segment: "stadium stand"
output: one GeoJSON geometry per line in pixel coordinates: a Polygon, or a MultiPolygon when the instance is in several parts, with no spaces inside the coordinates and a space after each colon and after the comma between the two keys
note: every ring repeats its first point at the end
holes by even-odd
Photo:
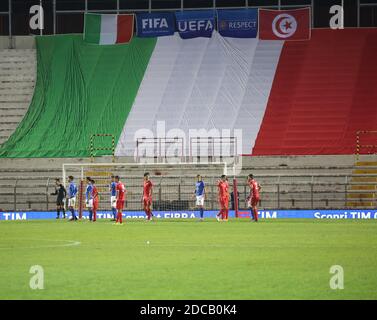
{"type": "Polygon", "coordinates": [[[15,49],[13,50],[0,50],[0,145],[7,140],[17,127],[27,111],[32,98],[35,85],[36,71],[36,51],[33,49],[15,49]]]}
{"type": "MultiPolygon", "coordinates": [[[[140,128],[156,129],[156,120],[166,120],[166,130],[176,127],[186,131],[190,128],[204,128],[208,130],[216,126],[230,129],[243,128],[243,153],[248,154],[253,146],[253,157],[243,157],[243,170],[239,176],[241,202],[245,197],[247,188],[242,178],[252,171],[264,187],[261,208],[371,208],[375,207],[377,163],[372,159],[355,162],[356,130],[375,130],[377,112],[375,108],[377,75],[376,64],[371,63],[377,45],[375,29],[346,29],[334,33],[330,30],[315,29],[309,42],[291,42],[247,40],[248,46],[238,39],[225,40],[215,33],[213,38],[184,41],[175,36],[143,40],[135,38],[131,45],[114,48],[89,48],[77,35],[37,38],[38,66],[38,82],[32,99],[32,93],[35,80],[35,49],[1,50],[0,63],[1,73],[0,110],[3,141],[18,127],[10,139],[0,147],[2,162],[0,170],[0,209],[5,210],[45,210],[54,208],[54,197],[49,196],[55,177],[61,177],[61,163],[91,161],[77,157],[88,157],[90,133],[112,133],[117,140],[116,161],[130,162],[134,145],[133,134],[140,128]],[[12,159],[12,157],[43,157],[40,159],[12,159]],[[50,73],[61,75],[51,79],[50,73]],[[21,122],[30,102],[29,111],[21,122]],[[69,160],[61,157],[76,157],[69,160]],[[334,158],[327,154],[338,154],[334,158]]],[[[173,175],[162,182],[161,186],[178,185],[178,177],[173,175]]],[[[179,185],[184,198],[192,189],[190,179],[187,185],[179,185]]],[[[374,144],[374,136],[363,136],[362,145],[374,144]]],[[[372,153],[376,151],[363,149],[356,151],[362,154],[372,153]]],[[[186,178],[191,179],[197,172],[187,171],[186,178]]],[[[136,168],[130,174],[136,177],[142,173],[136,168]]],[[[99,155],[107,155],[108,151],[99,151],[99,155]]],[[[103,157],[99,160],[110,162],[109,158],[103,157]]]]}
{"type": "MultiPolygon", "coordinates": [[[[324,208],[345,208],[348,193],[352,193],[353,182],[351,180],[352,176],[354,156],[336,156],[298,157],[293,156],[289,157],[246,157],[243,164],[243,170],[238,176],[241,207],[244,202],[248,189],[245,182],[245,178],[250,172],[254,173],[263,187],[263,199],[261,205],[261,209],[324,208]]],[[[54,178],[62,176],[62,163],[80,163],[89,162],[91,159],[75,158],[68,159],[60,158],[52,158],[50,159],[3,159],[3,165],[0,171],[0,207],[4,210],[20,210],[25,211],[54,209],[55,197],[49,195],[53,190],[54,178]]],[[[192,192],[194,177],[198,172],[187,165],[182,176],[174,172],[170,175],[164,176],[162,180],[152,171],[152,179],[158,182],[159,188],[163,191],[169,190],[165,195],[176,194],[179,185],[183,200],[189,200],[192,192]]],[[[140,183],[143,170],[135,164],[135,167],[130,168],[127,172],[122,172],[123,178],[126,174],[129,178],[125,179],[126,187],[133,191],[134,202],[128,204],[128,209],[139,209],[141,187],[140,183]]],[[[103,185],[101,191],[101,208],[107,208],[108,202],[108,194],[107,185],[103,185]]],[[[100,157],[97,162],[110,162],[112,158],[106,157],[100,157]]],[[[117,158],[115,162],[131,162],[129,158],[117,158]]],[[[216,209],[217,203],[215,197],[211,203],[216,209]]],[[[369,206],[362,203],[358,203],[359,208],[369,206]]],[[[215,181],[210,181],[209,186],[213,186],[215,181]]],[[[232,180],[232,174],[230,169],[229,176],[232,180]]]]}

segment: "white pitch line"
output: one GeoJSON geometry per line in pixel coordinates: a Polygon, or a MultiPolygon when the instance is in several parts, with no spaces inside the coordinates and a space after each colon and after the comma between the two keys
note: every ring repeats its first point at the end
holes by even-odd
{"type": "MultiPolygon", "coordinates": [[[[81,242],[72,240],[60,240],[40,239],[23,239],[21,240],[32,241],[36,241],[63,242],[68,242],[68,243],[52,245],[50,244],[46,245],[34,246],[18,247],[20,246],[8,247],[0,247],[0,250],[4,250],[21,249],[34,249],[49,248],[66,247],[73,246],[77,246],[81,244],[81,242]]],[[[19,240],[21,239],[16,239],[19,240]]]]}

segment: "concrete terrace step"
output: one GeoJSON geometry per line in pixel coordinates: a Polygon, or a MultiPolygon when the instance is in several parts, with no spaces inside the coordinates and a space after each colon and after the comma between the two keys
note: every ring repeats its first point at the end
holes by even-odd
{"type": "Polygon", "coordinates": [[[373,166],[377,167],[377,161],[360,161],[356,162],[355,166],[359,167],[362,166],[373,166]]]}
{"type": "Polygon", "coordinates": [[[18,94],[29,94],[29,95],[33,94],[35,86],[34,83],[30,83],[30,81],[26,87],[26,85],[20,86],[14,86],[10,84],[5,86],[0,84],[0,95],[9,94],[13,94],[17,95],[18,94]]]}
{"type": "Polygon", "coordinates": [[[0,108],[0,122],[2,117],[13,117],[17,116],[22,118],[25,114],[27,110],[27,108],[1,108],[1,105],[0,108]]]}
{"type": "Polygon", "coordinates": [[[16,63],[21,62],[31,62],[36,60],[36,55],[34,54],[19,55],[9,56],[3,56],[1,51],[0,59],[0,63],[5,63],[12,62],[16,63]]]}
{"type": "Polygon", "coordinates": [[[10,95],[8,94],[17,95],[25,95],[25,94],[29,95],[33,94],[34,90],[34,85],[32,84],[27,87],[26,86],[22,87],[18,87],[6,86],[8,87],[2,86],[0,84],[0,96],[5,95],[10,95]]]}
{"type": "Polygon", "coordinates": [[[0,127],[0,134],[4,136],[5,135],[9,134],[14,131],[12,130],[14,129],[8,128],[6,128],[0,127]]]}
{"type": "Polygon", "coordinates": [[[12,131],[16,129],[19,123],[20,122],[1,122],[0,128],[1,126],[0,133],[2,130],[6,131],[4,130],[12,131]]]}
{"type": "Polygon", "coordinates": [[[0,73],[4,75],[8,74],[21,73],[35,73],[36,69],[36,66],[30,63],[28,64],[24,63],[14,63],[13,65],[9,65],[9,63],[0,63],[0,73]]]}
{"type": "Polygon", "coordinates": [[[29,54],[34,54],[36,53],[36,49],[1,49],[0,52],[2,55],[3,56],[14,56],[21,55],[21,56],[29,54]]]}
{"type": "Polygon", "coordinates": [[[37,62],[36,58],[33,56],[28,55],[27,57],[26,55],[24,60],[16,61],[5,61],[5,60],[4,56],[2,60],[0,58],[0,67],[1,69],[3,65],[5,67],[8,66],[13,67],[26,66],[24,67],[31,66],[36,66],[36,62],[37,62]]]}
{"type": "Polygon", "coordinates": [[[27,109],[29,106],[30,102],[26,101],[21,101],[23,102],[2,102],[0,105],[0,110],[3,109],[27,109]]]}
{"type": "Polygon", "coordinates": [[[364,191],[377,190],[377,185],[351,185],[350,188],[350,190],[356,191],[360,191],[360,190],[364,191]]]}
{"type": "Polygon", "coordinates": [[[25,89],[34,88],[35,86],[35,82],[33,81],[6,81],[4,80],[0,82],[0,90],[11,89],[25,89]]]}
{"type": "Polygon", "coordinates": [[[368,169],[357,169],[353,171],[353,174],[377,174],[377,168],[372,168],[368,169]]]}
{"type": "Polygon", "coordinates": [[[0,110],[0,123],[16,123],[18,124],[22,119],[24,115],[17,115],[11,114],[13,115],[6,114],[8,115],[3,114],[0,110]]]}
{"type": "Polygon", "coordinates": [[[10,81],[13,77],[18,76],[32,76],[34,80],[35,76],[33,75],[36,73],[31,70],[1,70],[0,74],[1,78],[0,79],[3,80],[7,80],[8,78],[10,81]]]}
{"type": "Polygon", "coordinates": [[[35,51],[27,52],[17,52],[10,54],[9,54],[3,50],[0,50],[0,62],[12,62],[25,61],[29,60],[31,61],[36,60],[36,53],[35,51]]]}
{"type": "Polygon", "coordinates": [[[10,75],[6,75],[0,74],[0,82],[6,81],[10,82],[15,81],[35,81],[35,75],[31,74],[23,74],[15,73],[17,74],[10,75]]]}
{"type": "Polygon", "coordinates": [[[5,102],[29,102],[31,98],[31,94],[19,94],[15,95],[11,94],[1,94],[0,92],[0,103],[5,102]]]}

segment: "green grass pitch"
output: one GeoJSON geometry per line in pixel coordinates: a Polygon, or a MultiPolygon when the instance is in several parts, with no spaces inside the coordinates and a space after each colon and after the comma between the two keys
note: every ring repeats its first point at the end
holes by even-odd
{"type": "Polygon", "coordinates": [[[201,223],[195,220],[161,220],[150,223],[135,220],[129,221],[121,227],[104,220],[91,223],[84,221],[74,223],[66,221],[0,221],[0,299],[377,299],[377,220],[311,220],[307,219],[263,220],[258,223],[233,219],[226,223],[219,223],[213,220],[208,220],[201,223]],[[344,290],[334,290],[329,287],[331,265],[342,265],[344,272],[344,290]],[[31,290],[28,283],[33,275],[29,272],[32,265],[41,265],[44,271],[44,290],[31,290]]]}

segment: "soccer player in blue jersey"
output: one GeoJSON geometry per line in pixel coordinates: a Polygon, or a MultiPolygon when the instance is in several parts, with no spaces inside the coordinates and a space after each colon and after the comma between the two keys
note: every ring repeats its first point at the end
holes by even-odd
{"type": "Polygon", "coordinates": [[[85,192],[86,198],[86,207],[88,208],[89,214],[89,220],[92,221],[93,213],[93,192],[92,179],[89,177],[86,178],[87,183],[86,194],[85,192]]]}
{"type": "Polygon", "coordinates": [[[198,174],[197,177],[197,181],[195,187],[194,195],[196,198],[196,205],[200,212],[200,221],[203,221],[204,217],[204,204],[206,193],[206,189],[205,184],[203,180],[201,175],[198,174]]]}
{"type": "Polygon", "coordinates": [[[113,174],[111,177],[111,182],[109,190],[110,191],[111,201],[111,207],[113,216],[113,220],[111,221],[116,221],[117,212],[116,205],[117,200],[116,199],[116,188],[117,184],[115,180],[115,176],[113,174]]]}
{"type": "Polygon", "coordinates": [[[78,191],[76,184],[74,182],[74,178],[73,176],[69,176],[68,179],[69,184],[68,193],[68,208],[72,215],[70,220],[73,221],[77,220],[75,213],[76,196],[78,191]]]}

